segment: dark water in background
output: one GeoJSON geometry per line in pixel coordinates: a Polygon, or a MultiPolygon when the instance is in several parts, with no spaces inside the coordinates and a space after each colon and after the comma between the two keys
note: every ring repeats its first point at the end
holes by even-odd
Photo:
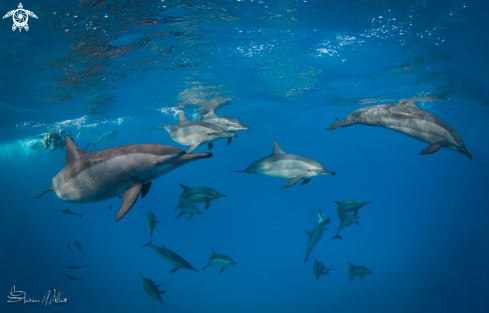
{"type": "MultiPolygon", "coordinates": [[[[23,3],[25,9],[33,11],[40,19],[29,18],[30,32],[11,32],[12,18],[2,20],[0,32],[0,159],[1,185],[0,234],[0,312],[174,311],[178,312],[486,312],[489,305],[489,238],[487,202],[489,160],[488,123],[487,4],[481,1],[275,1],[164,1],[47,1],[43,3],[23,3]],[[186,116],[193,117],[199,107],[229,101],[216,113],[236,117],[249,127],[227,147],[224,140],[214,143],[213,158],[188,164],[153,182],[150,192],[118,223],[113,220],[122,200],[116,199],[81,206],[62,202],[52,192],[37,200],[30,199],[44,190],[66,161],[62,151],[36,153],[28,147],[43,133],[60,128],[72,131],[79,147],[106,131],[119,130],[118,136],[98,145],[98,149],[127,144],[148,143],[176,145],[165,131],[148,127],[176,123],[174,104],[185,104],[186,116]],[[443,148],[433,155],[419,156],[426,144],[384,129],[361,126],[324,131],[332,122],[365,105],[414,98],[420,107],[440,117],[461,135],[473,159],[443,148]],[[244,169],[252,161],[270,154],[274,138],[285,152],[313,157],[338,175],[314,178],[308,185],[279,189],[287,181],[227,171],[244,169]],[[209,209],[187,221],[172,211],[182,190],[177,184],[212,187],[228,197],[212,201],[209,209]],[[164,245],[184,258],[200,272],[184,270],[168,273],[173,267],[148,248],[138,249],[151,238],[143,228],[149,205],[159,221],[152,244],[164,245]],[[343,241],[331,240],[339,221],[334,202],[355,198],[374,202],[360,210],[360,227],[353,225],[342,231],[343,241]],[[333,220],[304,265],[303,261],[311,210],[319,208],[333,220]],[[41,298],[53,285],[69,302],[53,305],[6,303],[12,285],[33,298],[41,298]],[[220,274],[215,266],[202,270],[211,254],[209,247],[230,256],[237,264],[220,274]],[[144,291],[138,272],[161,286],[163,303],[152,302],[144,291]],[[348,284],[348,262],[368,267],[374,274],[348,284]],[[312,273],[313,256],[333,271],[317,280],[312,273]],[[80,241],[84,254],[66,250],[67,242],[80,241]],[[60,213],[64,208],[83,214],[82,219],[60,213]],[[73,271],[66,266],[87,263],[89,267],[73,271]],[[65,275],[84,276],[85,281],[70,281],[65,275]]],[[[18,2],[0,1],[2,14],[17,8],[18,2]]]]}

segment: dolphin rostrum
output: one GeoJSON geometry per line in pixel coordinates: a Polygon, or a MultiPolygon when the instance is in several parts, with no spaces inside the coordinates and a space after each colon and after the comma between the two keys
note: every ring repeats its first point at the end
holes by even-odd
{"type": "Polygon", "coordinates": [[[443,147],[457,151],[472,159],[472,157],[465,147],[464,143],[457,133],[447,124],[437,117],[421,109],[412,101],[402,101],[396,104],[382,105],[371,106],[357,110],[351,113],[342,121],[337,120],[325,130],[333,130],[339,127],[346,127],[357,124],[361,124],[369,126],[378,126],[393,130],[429,144],[427,148],[420,153],[421,155],[434,153],[443,147]]]}
{"type": "Polygon", "coordinates": [[[325,169],[324,166],[315,160],[310,158],[298,155],[284,153],[275,139],[274,141],[273,151],[271,155],[252,162],[246,170],[234,171],[232,172],[243,172],[284,179],[289,179],[289,182],[285,184],[282,188],[287,188],[296,184],[299,180],[303,179],[301,185],[307,184],[314,177],[322,175],[336,175],[336,173],[325,169]]]}
{"type": "MultiPolygon", "coordinates": [[[[216,125],[222,128],[227,132],[234,132],[244,130],[249,130],[249,127],[244,125],[236,118],[218,115],[214,114],[214,108],[205,111],[201,119],[202,121],[216,125]]],[[[232,142],[232,137],[228,137],[227,142],[228,145],[232,142]]]]}
{"type": "Polygon", "coordinates": [[[84,267],[88,267],[88,263],[86,263],[86,264],[82,266],[78,266],[72,265],[73,266],[68,266],[68,268],[73,269],[79,269],[84,267]]]}
{"type": "Polygon", "coordinates": [[[152,127],[155,128],[163,128],[167,130],[174,141],[184,146],[190,146],[186,153],[190,153],[200,145],[207,143],[209,150],[213,148],[213,142],[228,137],[237,137],[238,135],[234,133],[227,132],[222,128],[218,126],[201,120],[191,121],[187,119],[183,111],[180,108],[180,118],[178,123],[159,127],[152,127]]]}
{"type": "Polygon", "coordinates": [[[180,212],[177,216],[176,219],[185,214],[189,214],[189,216],[188,220],[189,220],[194,216],[192,215],[197,214],[202,215],[202,214],[194,204],[183,202],[183,203],[179,203],[179,205],[172,211],[174,211],[178,208],[180,208],[180,212]]]}
{"type": "Polygon", "coordinates": [[[52,180],[50,187],[34,199],[38,198],[53,189],[57,196],[64,201],[75,203],[90,203],[110,199],[123,194],[122,204],[116,217],[116,221],[120,220],[134,205],[139,195],[144,198],[151,186],[151,181],[156,179],[189,162],[211,157],[212,153],[187,154],[183,150],[170,146],[151,144],[128,145],[100,150],[92,153],[79,149],[69,137],[65,137],[67,158],[66,164],[62,169],[52,180]]]}
{"type": "Polygon", "coordinates": [[[326,228],[324,228],[322,224],[317,224],[313,230],[311,231],[307,231],[306,233],[309,237],[307,242],[306,245],[306,255],[304,263],[306,263],[310,255],[310,254],[314,247],[322,237],[324,230],[329,230],[326,228]]]}
{"type": "Polygon", "coordinates": [[[146,214],[146,226],[144,229],[149,231],[151,238],[152,236],[152,234],[155,228],[155,223],[160,223],[155,219],[155,215],[150,211],[152,210],[149,209],[146,214]]]}
{"type": "Polygon", "coordinates": [[[354,276],[360,276],[359,282],[360,281],[361,281],[364,275],[370,274],[374,274],[372,272],[365,267],[363,266],[356,266],[350,263],[348,263],[350,267],[348,274],[350,279],[349,283],[348,284],[351,282],[354,276]]]}
{"type": "Polygon", "coordinates": [[[71,215],[79,216],[81,218],[83,214],[79,214],[74,212],[69,209],[66,209],[61,211],[66,217],[66,214],[71,215]]]}
{"type": "Polygon", "coordinates": [[[178,271],[180,268],[192,270],[197,272],[199,271],[194,268],[185,260],[180,256],[172,251],[168,250],[164,245],[162,247],[156,246],[151,244],[152,240],[151,241],[144,245],[139,248],[143,248],[147,246],[151,248],[159,255],[164,259],[171,264],[175,266],[170,272],[171,273],[178,271]]]}
{"type": "Polygon", "coordinates": [[[342,202],[338,201],[332,201],[337,204],[337,211],[338,217],[339,217],[341,221],[345,215],[350,212],[354,212],[355,217],[358,213],[358,210],[364,206],[373,202],[369,201],[366,201],[354,199],[349,199],[351,200],[346,200],[342,202]]]}
{"type": "Polygon", "coordinates": [[[215,190],[211,188],[205,187],[197,187],[191,188],[184,185],[180,184],[184,191],[182,193],[179,197],[179,204],[178,202],[177,207],[182,203],[206,203],[205,210],[207,210],[210,204],[210,201],[220,198],[224,198],[228,196],[221,194],[215,190]]]}
{"type": "Polygon", "coordinates": [[[223,254],[218,254],[211,248],[212,254],[209,259],[208,264],[201,270],[203,270],[209,266],[213,265],[218,267],[222,267],[221,268],[220,274],[224,271],[226,267],[236,265],[236,263],[229,257],[223,254]]]}
{"type": "Polygon", "coordinates": [[[356,223],[359,227],[358,219],[361,217],[352,215],[347,215],[343,217],[343,218],[340,222],[340,223],[337,229],[337,234],[331,239],[339,239],[343,240],[343,238],[339,235],[341,231],[344,227],[347,227],[354,223],[356,223]]]}
{"type": "Polygon", "coordinates": [[[313,268],[313,272],[317,279],[322,275],[327,275],[330,273],[328,272],[332,270],[335,268],[327,269],[324,265],[324,264],[318,261],[314,258],[315,264],[314,262],[313,268]]]}
{"type": "Polygon", "coordinates": [[[164,284],[156,285],[151,279],[145,278],[139,273],[140,276],[143,280],[143,287],[146,293],[149,295],[153,302],[156,300],[157,301],[161,303],[163,303],[160,295],[166,293],[166,291],[159,291],[158,287],[159,287],[164,284]]]}

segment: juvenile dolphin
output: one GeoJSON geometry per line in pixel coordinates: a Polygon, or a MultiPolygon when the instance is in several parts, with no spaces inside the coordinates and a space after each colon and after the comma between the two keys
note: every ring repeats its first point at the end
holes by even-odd
{"type": "Polygon", "coordinates": [[[139,273],[140,276],[143,280],[143,287],[146,293],[149,295],[153,302],[156,300],[157,301],[161,303],[163,303],[160,295],[166,293],[166,291],[159,291],[158,287],[159,287],[164,284],[156,285],[151,279],[145,278],[139,273]]]}
{"type": "Polygon", "coordinates": [[[182,203],[206,203],[205,210],[207,210],[210,204],[210,201],[220,198],[227,197],[226,195],[221,194],[214,189],[206,187],[197,187],[191,188],[184,185],[180,184],[184,191],[182,193],[179,197],[179,201],[177,207],[182,203]]]}
{"type": "Polygon", "coordinates": [[[313,230],[314,231],[307,231],[306,233],[309,237],[307,242],[306,245],[306,255],[304,263],[306,263],[310,255],[310,254],[314,247],[322,237],[324,230],[328,230],[329,229],[323,227],[323,225],[319,224],[318,225],[317,224],[313,230]]]}
{"type": "Polygon", "coordinates": [[[241,172],[252,173],[265,176],[286,179],[290,181],[281,188],[287,188],[296,184],[299,180],[303,179],[301,185],[307,184],[313,177],[324,175],[336,175],[336,173],[325,169],[324,166],[315,160],[303,156],[284,153],[275,139],[274,142],[273,151],[271,155],[252,162],[246,170],[234,171],[232,172],[241,172]]]}
{"type": "Polygon", "coordinates": [[[229,257],[223,254],[217,254],[211,247],[212,254],[209,259],[208,264],[201,270],[203,270],[209,266],[213,265],[221,268],[220,274],[224,271],[226,267],[236,265],[236,263],[229,257]]]}
{"type": "Polygon", "coordinates": [[[80,251],[83,255],[82,247],[81,249],[81,244],[76,240],[74,240],[74,251],[80,251]]]}
{"type": "Polygon", "coordinates": [[[178,148],[164,145],[148,144],[129,145],[100,150],[92,153],[79,149],[69,137],[65,137],[67,158],[65,166],[52,180],[50,187],[34,199],[38,198],[53,189],[57,196],[64,201],[75,203],[90,203],[110,199],[123,194],[123,201],[115,220],[120,220],[134,205],[140,193],[143,199],[151,187],[151,181],[156,179],[189,162],[211,157],[211,153],[188,154],[178,148]]]}
{"type": "Polygon", "coordinates": [[[66,214],[71,215],[79,216],[81,218],[83,214],[78,214],[68,209],[60,211],[66,216],[66,214]]]}
{"type": "Polygon", "coordinates": [[[314,209],[310,217],[311,218],[312,216],[317,215],[318,219],[317,222],[311,222],[315,224],[326,225],[331,222],[329,216],[326,214],[321,212],[321,211],[318,207],[318,213],[316,214],[314,213],[314,209]]]}
{"type": "MultiPolygon", "coordinates": [[[[244,125],[236,118],[219,115],[214,114],[214,109],[209,109],[204,112],[201,118],[202,121],[216,125],[223,129],[227,132],[234,132],[244,130],[249,130],[249,127],[244,125]]],[[[232,142],[232,137],[228,137],[227,142],[228,145],[232,142]]]]}
{"type": "Polygon", "coordinates": [[[149,231],[151,238],[155,227],[155,223],[160,223],[155,219],[155,215],[150,211],[152,210],[149,209],[146,214],[146,226],[144,229],[149,231]]]}
{"type": "Polygon", "coordinates": [[[197,272],[199,271],[194,268],[185,260],[182,257],[175,253],[167,249],[164,245],[161,247],[156,246],[151,244],[152,240],[150,242],[140,247],[141,248],[148,246],[151,248],[159,255],[164,259],[171,264],[175,266],[169,273],[177,272],[180,268],[192,270],[197,272]]]}
{"type": "Polygon", "coordinates": [[[372,272],[365,267],[363,266],[357,266],[350,264],[352,263],[347,262],[350,266],[349,272],[348,273],[350,280],[348,284],[351,282],[354,276],[360,276],[359,282],[360,281],[361,281],[364,275],[370,274],[374,274],[372,272]]]}
{"type": "Polygon", "coordinates": [[[313,268],[313,272],[317,279],[322,275],[327,275],[330,273],[328,272],[334,269],[334,268],[329,269],[325,268],[324,264],[318,261],[314,258],[315,264],[314,262],[313,268]]]}
{"type": "Polygon", "coordinates": [[[79,269],[84,267],[88,267],[88,263],[86,263],[86,264],[82,266],[78,266],[72,265],[73,266],[68,266],[68,268],[73,269],[79,269]]]}
{"type": "Polygon", "coordinates": [[[365,205],[372,203],[371,201],[366,201],[354,199],[350,199],[342,202],[338,201],[332,201],[337,204],[337,211],[338,217],[339,217],[341,221],[345,215],[350,212],[354,212],[355,217],[358,213],[358,210],[364,206],[365,205]]]}
{"type": "Polygon", "coordinates": [[[331,239],[339,239],[343,240],[343,238],[339,235],[342,229],[349,226],[354,223],[355,223],[358,225],[359,225],[358,220],[360,217],[352,215],[347,215],[345,216],[344,216],[339,225],[337,229],[337,234],[331,239]]]}
{"type": "Polygon", "coordinates": [[[178,123],[171,125],[161,126],[152,128],[163,128],[167,130],[174,141],[184,146],[190,146],[186,153],[190,153],[200,145],[207,143],[209,150],[213,148],[213,142],[228,137],[237,137],[238,135],[234,133],[227,132],[222,128],[216,125],[199,120],[195,121],[191,121],[187,119],[183,111],[180,108],[180,119],[178,123]]]}
{"type": "Polygon", "coordinates": [[[92,142],[93,145],[105,142],[108,139],[114,138],[117,136],[118,132],[118,130],[114,130],[116,131],[111,131],[107,133],[99,134],[96,140],[88,143],[86,145],[84,148],[84,150],[86,150],[92,142]]]}
{"type": "Polygon", "coordinates": [[[357,124],[361,124],[369,126],[378,126],[393,130],[429,144],[427,148],[420,153],[421,155],[434,153],[443,147],[457,151],[472,159],[472,157],[466,149],[462,140],[456,132],[447,124],[437,117],[421,109],[412,101],[402,101],[396,104],[371,106],[357,110],[349,114],[342,122],[337,119],[326,130],[333,130],[339,127],[346,127],[357,124]]]}
{"type": "Polygon", "coordinates": [[[71,280],[81,280],[79,279],[84,280],[84,279],[83,275],[81,278],[76,278],[71,276],[67,274],[65,275],[71,280]]]}
{"type": "Polygon", "coordinates": [[[177,219],[181,216],[185,214],[189,214],[190,215],[188,219],[189,220],[194,216],[192,215],[197,214],[202,215],[202,214],[194,204],[188,203],[182,202],[184,203],[179,203],[175,209],[172,211],[174,211],[178,208],[180,208],[180,212],[176,218],[177,219]]]}

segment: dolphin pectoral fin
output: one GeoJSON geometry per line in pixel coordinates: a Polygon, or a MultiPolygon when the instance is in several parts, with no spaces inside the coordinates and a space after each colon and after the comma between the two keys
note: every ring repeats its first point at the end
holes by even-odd
{"type": "Polygon", "coordinates": [[[206,203],[205,210],[207,210],[209,208],[210,202],[211,201],[207,201],[206,203]]]}
{"type": "Polygon", "coordinates": [[[357,216],[358,212],[358,210],[357,208],[354,212],[354,216],[357,216]]]}
{"type": "Polygon", "coordinates": [[[188,221],[192,218],[194,214],[190,214],[189,219],[188,217],[188,221]]]}
{"type": "Polygon", "coordinates": [[[140,192],[141,192],[142,184],[138,183],[131,187],[132,188],[127,189],[123,196],[123,199],[122,204],[117,214],[115,221],[119,221],[133,206],[136,202],[140,192]]]}
{"type": "Polygon", "coordinates": [[[203,270],[210,266],[212,264],[209,264],[205,266],[202,270],[203,270]]]}
{"type": "Polygon", "coordinates": [[[167,291],[161,291],[158,293],[163,294],[167,293],[165,292],[167,291]]]}
{"type": "Polygon", "coordinates": [[[327,128],[325,129],[328,130],[332,130],[337,129],[337,128],[342,126],[343,125],[341,121],[337,118],[335,118],[335,122],[334,122],[327,128]]]}
{"type": "Polygon", "coordinates": [[[334,235],[336,236],[332,237],[332,239],[339,239],[343,240],[344,239],[340,236],[338,235],[334,235]]]}
{"type": "Polygon", "coordinates": [[[280,188],[283,189],[284,189],[292,186],[296,184],[302,177],[302,175],[298,175],[300,176],[293,177],[293,178],[289,180],[289,182],[285,184],[285,185],[280,188]]]}
{"type": "Polygon", "coordinates": [[[364,275],[362,275],[359,280],[360,282],[362,280],[363,276],[364,275]]]}
{"type": "Polygon", "coordinates": [[[152,182],[148,182],[143,185],[142,184],[141,193],[141,198],[144,198],[147,194],[150,189],[152,182]]]}
{"type": "Polygon", "coordinates": [[[175,220],[179,218],[181,216],[185,214],[184,212],[180,212],[175,219],[175,220]]]}
{"type": "Polygon", "coordinates": [[[201,143],[195,143],[197,144],[193,144],[186,152],[186,153],[190,153],[197,148],[200,144],[201,143]]]}
{"type": "Polygon", "coordinates": [[[44,191],[39,195],[35,197],[32,198],[35,199],[39,198],[45,194],[46,193],[53,190],[51,186],[49,188],[44,191]]]}
{"type": "Polygon", "coordinates": [[[220,273],[221,274],[225,269],[225,267],[222,267],[220,273]]]}
{"type": "Polygon", "coordinates": [[[173,211],[172,209],[172,212],[178,209],[178,208],[180,204],[181,203],[177,203],[177,205],[173,211]]]}
{"type": "Polygon", "coordinates": [[[231,144],[232,140],[232,137],[228,137],[227,140],[227,145],[231,144]]]}
{"type": "Polygon", "coordinates": [[[161,223],[159,221],[155,220],[155,223],[161,223]]]}
{"type": "Polygon", "coordinates": [[[354,222],[359,226],[361,225],[357,222],[354,222]]]}
{"type": "Polygon", "coordinates": [[[302,183],[300,184],[303,185],[304,185],[310,182],[312,180],[309,178],[307,179],[303,179],[302,183]]]}
{"type": "Polygon", "coordinates": [[[213,143],[208,143],[208,150],[212,150],[213,146],[213,143]]]}
{"type": "Polygon", "coordinates": [[[441,145],[433,143],[431,143],[427,148],[420,152],[421,155],[430,154],[437,152],[441,147],[441,145]]]}
{"type": "Polygon", "coordinates": [[[181,268],[177,266],[173,268],[169,273],[172,273],[177,271],[181,268]]]}
{"type": "Polygon", "coordinates": [[[143,248],[150,245],[152,243],[152,239],[151,241],[144,245],[139,248],[143,248]]]}

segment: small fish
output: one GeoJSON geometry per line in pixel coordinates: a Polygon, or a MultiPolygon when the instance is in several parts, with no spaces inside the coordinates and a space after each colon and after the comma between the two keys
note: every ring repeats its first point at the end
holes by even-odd
{"type": "Polygon", "coordinates": [[[88,263],[86,263],[86,264],[82,266],[78,266],[72,265],[73,266],[68,266],[68,268],[73,269],[79,269],[84,267],[88,267],[88,263]]]}
{"type": "Polygon", "coordinates": [[[69,209],[64,210],[60,211],[66,216],[66,214],[71,215],[79,216],[81,218],[83,214],[78,214],[74,212],[69,209]]]}
{"type": "Polygon", "coordinates": [[[81,280],[79,279],[84,280],[84,279],[83,275],[81,278],[76,278],[71,276],[67,274],[65,275],[71,280],[81,280]]]}

